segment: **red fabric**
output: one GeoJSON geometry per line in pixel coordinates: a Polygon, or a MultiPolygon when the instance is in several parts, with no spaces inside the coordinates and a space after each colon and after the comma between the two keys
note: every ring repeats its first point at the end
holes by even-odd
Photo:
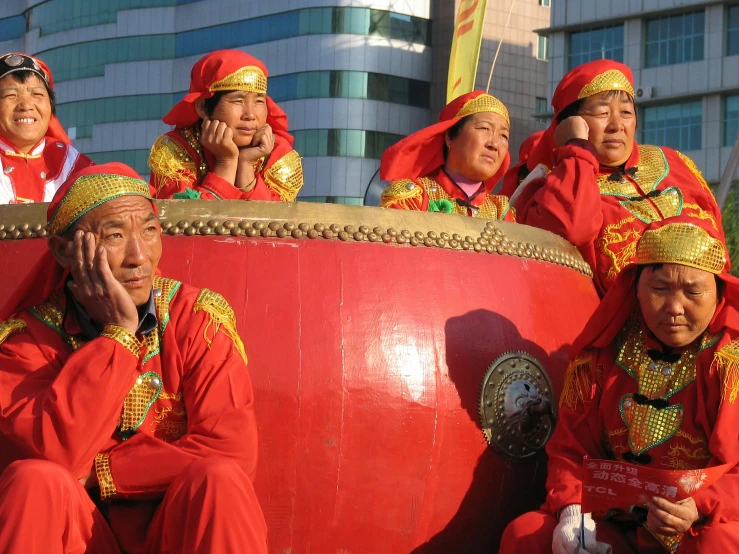
{"type": "Polygon", "coordinates": [[[504,178],[503,186],[501,190],[501,194],[511,197],[520,183],[520,174],[522,169],[527,166],[527,162],[530,154],[538,144],[545,131],[541,130],[532,134],[523,141],[519,149],[519,155],[518,162],[505,173],[504,178]]]}
{"type": "MultiPolygon", "coordinates": [[[[447,175],[440,167],[434,172],[427,176],[435,181],[452,197],[463,201],[467,201],[467,196],[447,175]]],[[[423,194],[420,200],[416,199],[411,199],[405,201],[410,208],[419,211],[428,211],[429,199],[428,193],[420,180],[413,179],[417,186],[421,187],[423,194]]],[[[488,186],[491,181],[485,181],[486,191],[480,194],[470,201],[471,206],[479,207],[485,202],[488,197],[495,196],[491,194],[488,186]]],[[[501,219],[505,221],[515,222],[515,211],[509,208],[501,219]]],[[[385,207],[396,209],[409,209],[396,204],[389,204],[385,207]]],[[[468,208],[467,215],[472,215],[470,207],[468,208]]]]}
{"type": "MultiPolygon", "coordinates": [[[[245,66],[255,66],[260,68],[267,78],[268,74],[266,66],[258,59],[244,52],[236,50],[219,50],[208,54],[196,62],[191,71],[191,75],[189,93],[164,116],[163,122],[169,125],[174,125],[177,129],[194,125],[200,119],[195,108],[195,102],[200,99],[206,99],[212,97],[214,93],[209,91],[209,87],[215,82],[225,78],[245,66]]],[[[288,119],[286,113],[267,95],[268,116],[266,121],[271,127],[276,138],[280,137],[292,147],[294,139],[288,132],[288,119]]]]}
{"type": "MultiPolygon", "coordinates": [[[[182,284],[169,305],[170,318],[162,336],[161,351],[142,366],[142,362],[118,342],[104,337],[95,339],[73,352],[63,337],[26,310],[17,316],[27,323],[27,330],[10,335],[0,346],[0,472],[16,459],[37,458],[56,463],[78,480],[90,473],[96,453],[109,452],[111,472],[119,496],[134,503],[111,502],[105,509],[119,541],[125,541],[124,550],[139,553],[152,512],[151,500],[160,500],[191,463],[206,458],[224,458],[234,463],[247,478],[253,479],[257,458],[257,433],[251,384],[246,365],[229,337],[222,332],[215,333],[207,312],[192,309],[201,290],[182,284]],[[148,412],[142,425],[130,439],[122,442],[116,432],[123,401],[139,374],[153,370],[162,378],[163,392],[148,412]],[[209,345],[204,336],[214,337],[209,345]]],[[[232,520],[258,522],[263,518],[254,500],[250,514],[231,510],[232,520]]],[[[80,331],[72,312],[64,318],[66,333],[74,334],[80,331]]],[[[206,520],[202,520],[199,529],[206,533],[206,520]]]]}
{"type": "MultiPolygon", "coordinates": [[[[444,165],[444,157],[445,133],[461,119],[457,115],[464,105],[469,101],[485,93],[484,91],[473,91],[457,98],[445,106],[440,115],[438,123],[422,129],[406,137],[386,150],[382,155],[380,167],[380,178],[385,181],[392,181],[402,179],[415,179],[429,175],[444,165]]],[[[508,152],[501,166],[494,176],[484,182],[487,192],[491,191],[510,166],[510,156],[508,152]]]]}
{"type": "Polygon", "coordinates": [[[65,180],[71,174],[93,164],[92,160],[77,151],[74,147],[48,135],[35,147],[31,150],[32,155],[21,155],[8,139],[0,138],[0,156],[4,177],[0,177],[0,203],[13,203],[46,202],[50,201],[55,191],[65,180]]]}
{"type": "MultiPolygon", "coordinates": [[[[156,198],[165,199],[172,199],[175,194],[185,192],[186,189],[193,189],[201,194],[200,198],[210,200],[256,200],[281,201],[282,199],[278,193],[268,186],[263,177],[263,173],[293,149],[290,143],[281,136],[275,136],[274,148],[261,172],[256,172],[256,182],[254,188],[248,192],[243,192],[227,181],[211,171],[207,172],[203,178],[198,169],[202,161],[199,152],[192,148],[179,129],[165,133],[168,138],[176,142],[187,151],[195,170],[183,170],[178,180],[162,176],[152,171],[150,177],[150,182],[156,198]]],[[[205,150],[206,168],[212,168],[215,162],[214,157],[205,150]]]]}
{"type": "Polygon", "coordinates": [[[594,78],[608,70],[617,70],[623,73],[633,87],[634,82],[632,70],[624,64],[610,60],[596,60],[576,67],[567,73],[559,83],[552,98],[552,104],[555,114],[550,125],[547,130],[543,132],[539,141],[528,157],[527,164],[529,171],[539,164],[543,164],[550,168],[556,163],[557,156],[554,138],[554,133],[558,124],[557,117],[561,111],[571,104],[577,101],[582,89],[591,82],[594,78]]]}
{"type": "MultiPolygon", "coordinates": [[[[635,217],[621,202],[624,198],[601,193],[597,180],[599,175],[609,175],[617,169],[599,165],[588,141],[573,141],[557,150],[557,160],[551,172],[544,178],[533,181],[524,189],[515,204],[518,222],[548,230],[565,238],[576,246],[585,260],[593,268],[596,287],[602,297],[612,284],[619,270],[631,261],[629,253],[633,251],[633,244],[641,236],[648,224],[635,217]],[[618,267],[613,261],[620,258],[618,267]]],[[[721,213],[710,190],[701,182],[674,150],[661,146],[669,171],[654,189],[661,191],[673,187],[679,189],[683,199],[682,215],[694,215],[692,222],[697,223],[708,221],[704,217],[711,217],[721,230],[721,213]]],[[[624,166],[626,170],[639,164],[639,149],[635,145],[631,156],[624,166]]],[[[639,182],[630,176],[624,176],[643,196],[648,192],[640,188],[639,182]]],[[[654,201],[649,201],[660,214],[654,201]]]]}

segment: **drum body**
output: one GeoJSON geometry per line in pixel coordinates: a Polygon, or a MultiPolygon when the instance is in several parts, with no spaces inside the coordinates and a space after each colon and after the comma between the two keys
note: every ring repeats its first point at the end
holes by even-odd
{"type": "MultiPolygon", "coordinates": [[[[440,214],[413,213],[382,209],[296,203],[170,201],[159,204],[165,237],[161,274],[222,293],[234,308],[249,359],[260,437],[259,467],[255,485],[269,528],[270,552],[282,554],[447,552],[494,553],[506,523],[543,502],[546,459],[541,451],[519,459],[497,453],[489,447],[481,429],[480,388],[489,365],[501,355],[515,350],[537,360],[551,381],[555,395],[561,390],[569,346],[599,301],[586,267],[572,245],[549,233],[519,225],[440,214]]],[[[4,302],[46,247],[43,237],[44,205],[0,207],[0,258],[5,269],[0,275],[0,301],[4,302]]]]}

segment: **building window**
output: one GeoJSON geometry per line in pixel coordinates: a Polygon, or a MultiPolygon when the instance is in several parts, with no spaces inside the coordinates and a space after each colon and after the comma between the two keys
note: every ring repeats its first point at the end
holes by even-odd
{"type": "Polygon", "coordinates": [[[537,51],[536,58],[539,60],[546,61],[548,52],[548,38],[545,36],[538,36],[537,51]]]}
{"type": "Polygon", "coordinates": [[[683,151],[699,150],[702,146],[702,100],[697,101],[644,108],[642,123],[642,142],[646,144],[652,144],[660,146],[666,146],[683,151]]]}
{"type": "Polygon", "coordinates": [[[705,12],[701,11],[648,20],[646,27],[646,50],[645,59],[646,67],[654,67],[696,61],[704,59],[705,12]]]}
{"type": "Polygon", "coordinates": [[[361,197],[333,196],[299,196],[297,200],[303,202],[326,203],[352,205],[360,206],[364,205],[364,199],[361,197]]]}
{"type": "Polygon", "coordinates": [[[726,34],[727,32],[726,41],[726,55],[735,55],[739,54],[739,6],[731,6],[728,10],[726,34]]]}
{"type": "Polygon", "coordinates": [[[733,146],[739,131],[739,95],[725,97],[723,135],[723,146],[733,146]]]}
{"type": "Polygon", "coordinates": [[[295,139],[294,148],[304,157],[334,156],[343,157],[353,157],[375,159],[379,160],[385,150],[403,138],[403,136],[383,132],[343,129],[305,129],[292,132],[295,139]]]}
{"type": "Polygon", "coordinates": [[[0,40],[5,41],[21,38],[24,34],[26,27],[25,19],[22,15],[0,19],[0,40]]]}
{"type": "Polygon", "coordinates": [[[601,59],[608,59],[622,62],[624,54],[624,25],[616,25],[577,32],[569,33],[569,44],[568,55],[569,69],[588,62],[601,59]]]}
{"type": "Polygon", "coordinates": [[[535,97],[535,121],[541,123],[547,123],[549,119],[548,117],[542,115],[547,113],[549,105],[548,106],[547,98],[543,97],[535,97]]]}
{"type": "Polygon", "coordinates": [[[551,0],[539,0],[539,5],[545,7],[551,7],[551,0]]]}

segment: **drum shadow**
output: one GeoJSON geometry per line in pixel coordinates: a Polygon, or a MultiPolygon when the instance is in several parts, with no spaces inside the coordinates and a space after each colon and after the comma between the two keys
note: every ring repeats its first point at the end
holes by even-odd
{"type": "MultiPolygon", "coordinates": [[[[469,488],[456,513],[444,528],[425,543],[413,550],[413,554],[437,554],[455,552],[495,554],[498,550],[500,538],[506,525],[517,516],[539,507],[544,500],[547,459],[543,452],[523,460],[512,460],[505,458],[488,447],[479,457],[469,488]]],[[[446,359],[450,379],[458,391],[462,406],[480,429],[480,440],[485,442],[480,425],[478,401],[480,388],[485,373],[490,364],[502,354],[512,351],[524,352],[538,359],[551,377],[553,367],[563,370],[569,345],[565,345],[550,354],[534,342],[522,337],[515,323],[498,313],[481,309],[448,320],[445,327],[446,359]]]]}

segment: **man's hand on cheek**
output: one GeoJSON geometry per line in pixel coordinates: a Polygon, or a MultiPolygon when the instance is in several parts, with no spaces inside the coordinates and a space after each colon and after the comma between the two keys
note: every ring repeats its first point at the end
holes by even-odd
{"type": "Polygon", "coordinates": [[[96,244],[96,238],[93,233],[76,231],[73,238],[66,247],[65,253],[70,263],[69,267],[72,279],[67,285],[75,298],[85,309],[90,317],[101,325],[116,325],[135,333],[138,326],[138,313],[132,298],[123,286],[114,277],[107,259],[107,253],[104,247],[96,244]]]}

